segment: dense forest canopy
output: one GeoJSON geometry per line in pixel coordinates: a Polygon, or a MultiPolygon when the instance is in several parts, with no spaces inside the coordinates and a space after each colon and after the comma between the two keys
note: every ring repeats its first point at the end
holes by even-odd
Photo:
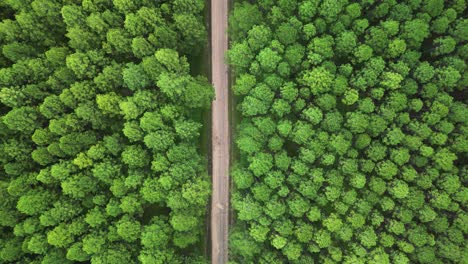
{"type": "Polygon", "coordinates": [[[207,43],[207,34],[203,16],[204,0],[0,0],[0,263],[56,264],[77,263],[110,264],[133,263],[204,263],[201,241],[204,235],[206,207],[211,192],[205,158],[200,153],[199,141],[202,124],[201,113],[209,108],[213,95],[212,87],[205,77],[192,75],[189,62],[198,56],[207,43]]]}
{"type": "Polygon", "coordinates": [[[431,263],[435,264],[466,263],[468,256],[466,238],[468,231],[468,217],[466,207],[468,200],[467,178],[468,122],[466,101],[468,45],[468,23],[465,0],[380,0],[269,0],[247,1],[237,0],[231,13],[229,33],[232,41],[228,56],[235,78],[233,90],[238,99],[239,122],[236,137],[240,159],[232,169],[234,187],[232,198],[236,224],[230,235],[230,252],[233,263],[379,263],[431,263]]]}

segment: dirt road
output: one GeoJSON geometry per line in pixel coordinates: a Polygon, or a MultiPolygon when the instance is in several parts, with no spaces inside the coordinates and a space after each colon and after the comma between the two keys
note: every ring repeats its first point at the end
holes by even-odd
{"type": "Polygon", "coordinates": [[[228,222],[229,200],[229,163],[230,145],[228,103],[228,68],[224,60],[228,45],[227,27],[228,7],[228,0],[211,0],[211,39],[212,61],[212,80],[215,90],[216,97],[212,105],[212,176],[213,188],[211,214],[212,264],[226,264],[228,259],[228,222]]]}

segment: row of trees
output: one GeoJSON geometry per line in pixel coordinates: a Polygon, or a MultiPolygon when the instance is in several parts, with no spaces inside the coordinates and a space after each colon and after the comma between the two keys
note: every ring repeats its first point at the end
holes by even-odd
{"type": "Polygon", "coordinates": [[[227,56],[236,76],[233,90],[239,101],[237,108],[241,117],[235,134],[240,157],[231,174],[235,185],[231,202],[236,216],[236,224],[230,235],[230,247],[233,263],[461,263],[467,260],[467,178],[468,124],[465,91],[468,84],[467,62],[468,56],[468,24],[465,1],[421,0],[404,1],[261,0],[257,1],[236,1],[230,19],[230,37],[233,42],[227,56]]]}
{"type": "Polygon", "coordinates": [[[206,42],[207,35],[203,20],[204,0],[144,1],[108,0],[26,0],[20,1],[0,0],[0,263],[40,263],[44,264],[90,262],[94,264],[147,263],[205,263],[201,242],[204,233],[206,208],[210,193],[210,186],[205,159],[200,152],[201,113],[209,108],[213,95],[212,87],[204,76],[192,76],[188,60],[199,56],[206,42]]]}

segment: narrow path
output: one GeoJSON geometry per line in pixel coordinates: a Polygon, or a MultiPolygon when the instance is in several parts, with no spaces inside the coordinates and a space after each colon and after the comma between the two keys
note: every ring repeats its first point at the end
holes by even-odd
{"type": "Polygon", "coordinates": [[[228,68],[224,60],[228,45],[227,27],[228,7],[228,0],[211,0],[211,39],[212,61],[212,80],[215,90],[216,97],[212,105],[212,180],[213,186],[211,214],[211,226],[212,264],[226,264],[228,260],[228,222],[229,200],[229,163],[230,145],[228,103],[228,68]]]}

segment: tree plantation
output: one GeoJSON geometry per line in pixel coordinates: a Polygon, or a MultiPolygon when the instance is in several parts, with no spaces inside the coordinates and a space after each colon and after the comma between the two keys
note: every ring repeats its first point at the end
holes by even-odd
{"type": "Polygon", "coordinates": [[[466,101],[468,41],[468,23],[465,0],[354,1],[342,0],[269,0],[247,1],[237,0],[231,14],[229,32],[232,44],[227,56],[235,78],[232,90],[238,98],[237,110],[240,116],[237,126],[235,140],[240,156],[231,173],[234,183],[231,200],[236,222],[230,233],[230,258],[233,263],[373,263],[377,264],[394,263],[466,263],[468,256],[466,238],[468,231],[468,218],[466,207],[468,200],[467,178],[468,122],[466,101]]]}
{"type": "Polygon", "coordinates": [[[203,12],[205,3],[201,0],[148,1],[112,0],[0,0],[0,263],[33,263],[50,264],[81,263],[106,264],[137,263],[205,263],[202,241],[205,234],[205,215],[211,189],[206,160],[199,147],[203,111],[208,110],[214,93],[206,77],[192,75],[190,60],[195,63],[207,41],[203,12]]]}
{"type": "Polygon", "coordinates": [[[0,0],[0,264],[336,264],[466,264],[468,260],[468,70],[468,2],[464,0],[0,0]]]}

